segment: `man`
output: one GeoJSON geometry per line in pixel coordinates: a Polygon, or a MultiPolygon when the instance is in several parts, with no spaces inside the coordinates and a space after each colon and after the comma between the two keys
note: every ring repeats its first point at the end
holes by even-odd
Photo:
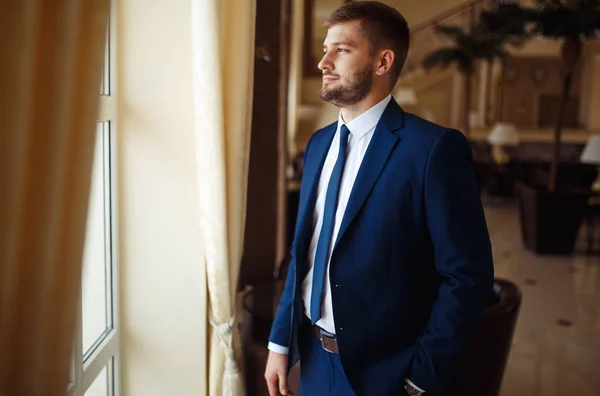
{"type": "Polygon", "coordinates": [[[297,360],[301,362],[301,394],[306,395],[387,395],[437,393],[442,389],[455,364],[474,334],[493,289],[493,264],[488,231],[472,168],[470,145],[460,132],[433,124],[403,111],[390,95],[406,58],[409,40],[408,24],[395,9],[376,2],[350,2],[337,9],[325,23],[328,30],[319,67],[323,73],[321,98],[340,107],[339,121],[316,132],[307,143],[296,229],[287,279],[270,335],[269,356],[265,375],[271,395],[288,394],[287,375],[297,360]]]}

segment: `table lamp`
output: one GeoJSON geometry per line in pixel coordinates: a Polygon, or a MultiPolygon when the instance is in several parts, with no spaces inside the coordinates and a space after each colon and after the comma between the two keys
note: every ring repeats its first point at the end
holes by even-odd
{"type": "Polygon", "coordinates": [[[590,136],[582,153],[579,160],[583,163],[593,164],[598,166],[598,173],[597,177],[592,186],[592,190],[596,191],[600,191],[600,134],[595,134],[590,136]]]}
{"type": "Polygon", "coordinates": [[[492,157],[497,164],[502,165],[509,162],[509,157],[505,150],[505,146],[518,146],[519,140],[516,128],[514,124],[500,122],[495,125],[488,136],[487,140],[492,146],[492,157]]]}

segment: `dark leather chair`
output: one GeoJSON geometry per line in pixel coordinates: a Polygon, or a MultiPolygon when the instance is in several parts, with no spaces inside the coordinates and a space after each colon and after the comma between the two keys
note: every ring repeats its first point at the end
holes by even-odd
{"type": "Polygon", "coordinates": [[[494,293],[489,305],[485,312],[480,328],[465,354],[456,366],[454,373],[449,380],[448,385],[439,396],[499,396],[503,377],[512,343],[515,328],[522,299],[520,290],[516,284],[504,279],[495,279],[494,293]]]}
{"type": "MultiPolygon", "coordinates": [[[[498,396],[500,391],[517,319],[521,304],[521,292],[515,283],[501,279],[495,279],[494,293],[485,312],[481,326],[466,352],[457,365],[444,390],[439,396],[498,396]]],[[[268,353],[267,346],[272,317],[282,286],[282,280],[264,285],[261,285],[247,293],[244,299],[245,316],[242,337],[245,342],[244,348],[247,395],[252,396],[268,395],[264,374],[268,353]]],[[[293,368],[289,378],[289,388],[295,395],[299,395],[300,364],[293,368]]]]}

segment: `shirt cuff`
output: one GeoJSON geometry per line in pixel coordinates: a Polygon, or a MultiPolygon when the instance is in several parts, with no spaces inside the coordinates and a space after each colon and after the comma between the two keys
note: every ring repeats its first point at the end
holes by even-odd
{"type": "Polygon", "coordinates": [[[425,392],[424,390],[420,388],[407,378],[407,379],[404,380],[411,386],[417,390],[422,393],[426,393],[425,392]]]}
{"type": "Polygon", "coordinates": [[[287,355],[288,353],[289,348],[270,342],[268,344],[268,348],[269,350],[280,354],[284,354],[287,355]]]}

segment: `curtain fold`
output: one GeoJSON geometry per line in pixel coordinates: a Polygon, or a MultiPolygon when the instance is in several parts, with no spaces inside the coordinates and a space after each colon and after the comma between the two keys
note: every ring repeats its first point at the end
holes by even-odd
{"type": "Polygon", "coordinates": [[[209,318],[212,329],[208,348],[209,354],[209,394],[213,396],[244,395],[243,379],[236,359],[240,352],[233,347],[236,335],[235,312],[235,298],[243,248],[245,220],[247,180],[253,93],[255,0],[192,0],[192,28],[195,132],[200,218],[206,262],[209,299],[209,318]]]}
{"type": "Polygon", "coordinates": [[[104,56],[104,44],[108,19],[109,0],[24,0],[0,2],[0,144],[0,260],[0,395],[52,396],[65,394],[69,381],[74,329],[80,292],[84,242],[99,99],[99,87],[104,56]]]}

